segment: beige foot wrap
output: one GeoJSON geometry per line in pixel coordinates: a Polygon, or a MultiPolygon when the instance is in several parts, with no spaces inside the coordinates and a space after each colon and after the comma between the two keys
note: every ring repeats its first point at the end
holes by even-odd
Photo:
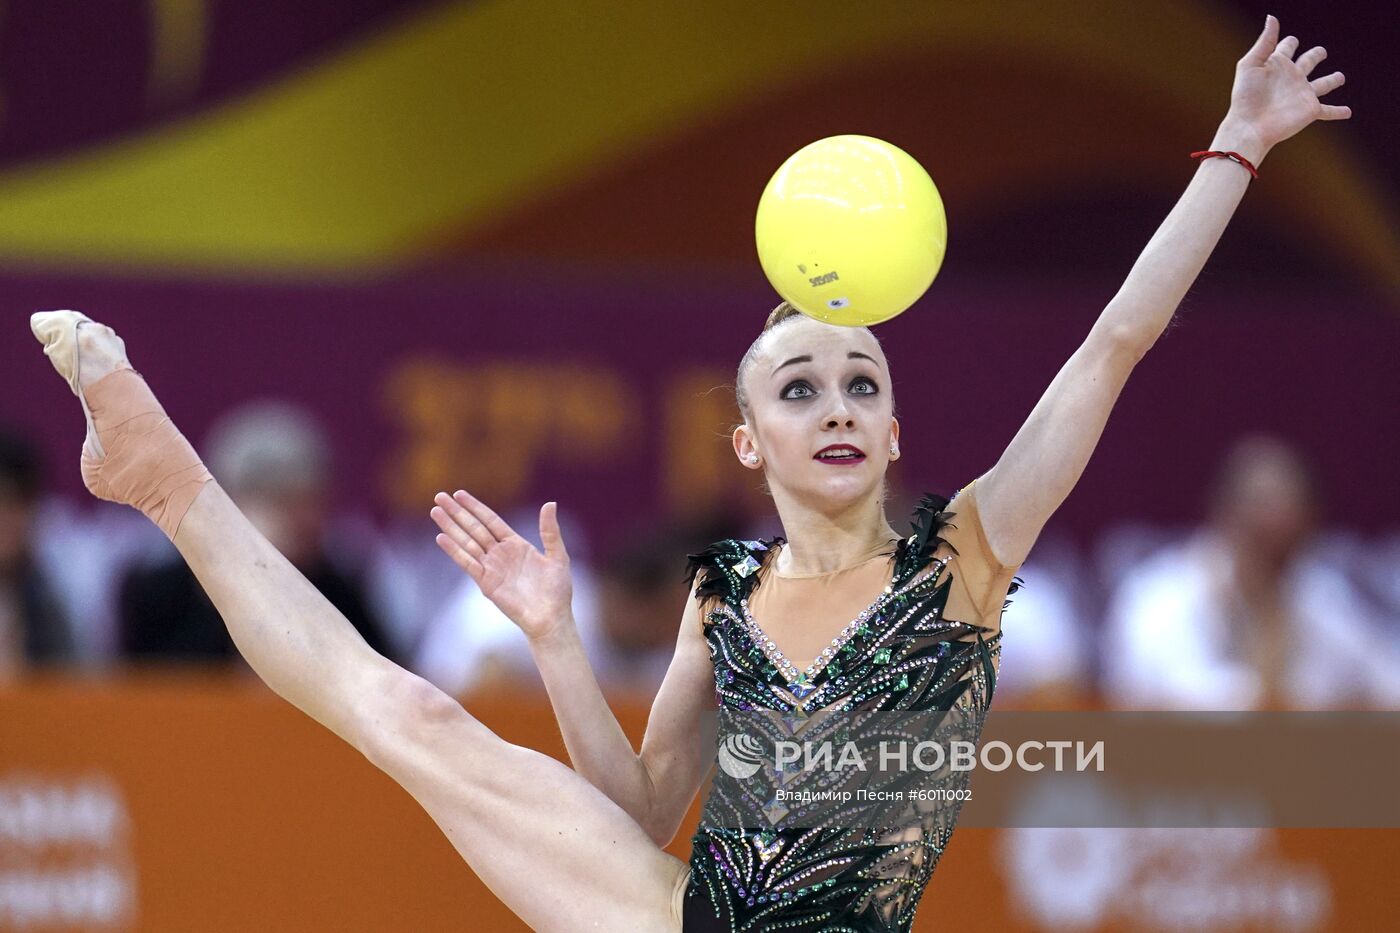
{"type": "Polygon", "coordinates": [[[190,444],[176,428],[139,374],[130,369],[119,369],[82,390],[105,456],[93,458],[85,447],[81,467],[86,488],[100,498],[134,506],[156,523],[173,540],[184,516],[206,483],[213,479],[190,444]]]}

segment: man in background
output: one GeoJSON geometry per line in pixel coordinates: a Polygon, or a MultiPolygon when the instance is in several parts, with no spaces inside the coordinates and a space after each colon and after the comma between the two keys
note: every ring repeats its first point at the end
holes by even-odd
{"type": "Polygon", "coordinates": [[[33,529],[35,509],[40,490],[40,468],[35,448],[17,435],[0,428],[0,682],[37,666],[61,664],[74,660],[74,636],[49,582],[33,555],[33,529]]]}
{"type": "MultiPolygon", "coordinates": [[[[330,447],[323,430],[313,418],[295,406],[266,401],[238,409],[222,418],[210,431],[206,444],[207,462],[220,484],[264,536],[350,621],[374,650],[397,661],[397,655],[378,620],[370,613],[359,578],[337,566],[326,549],[330,447]]],[[[233,661],[238,655],[216,610],[183,561],[173,555],[166,561],[130,572],[120,589],[120,638],[123,657],[132,660],[233,661]]]]}
{"type": "Polygon", "coordinates": [[[1182,544],[1161,550],[1128,572],[1110,603],[1104,656],[1106,692],[1115,706],[1142,709],[1247,710],[1262,709],[1400,708],[1400,664],[1394,637],[1348,575],[1348,567],[1325,559],[1315,547],[1319,523],[1326,514],[1311,474],[1297,450],[1275,437],[1251,436],[1238,441],[1223,464],[1206,521],[1182,544]]]}

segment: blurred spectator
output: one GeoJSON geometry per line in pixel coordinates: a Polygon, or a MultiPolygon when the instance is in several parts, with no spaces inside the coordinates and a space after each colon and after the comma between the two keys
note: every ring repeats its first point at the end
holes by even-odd
{"type": "Polygon", "coordinates": [[[51,585],[35,559],[33,547],[33,527],[36,502],[38,498],[40,470],[35,450],[19,437],[0,430],[0,680],[7,679],[31,666],[68,662],[74,657],[74,638],[51,585]]]}
{"type": "Polygon", "coordinates": [[[1011,705],[1026,708],[1077,708],[1087,703],[1093,694],[1089,661],[1089,634],[1084,623],[1088,611],[1079,594],[1085,589],[1081,563],[1068,543],[1046,536],[1037,543],[1034,555],[1016,572],[1025,584],[1012,596],[1001,621],[1004,634],[996,688],[998,709],[1011,705]]]}
{"type": "MultiPolygon", "coordinates": [[[[684,557],[727,535],[709,522],[705,526],[673,525],[632,536],[595,570],[573,550],[573,536],[566,530],[565,538],[570,547],[574,586],[573,613],[580,636],[600,686],[609,694],[647,701],[655,695],[674,653],[679,623],[688,591],[683,579],[684,557]]],[[[527,641],[517,628],[468,578],[432,625],[419,653],[417,671],[453,696],[505,688],[543,689],[527,641]]],[[[511,526],[523,531],[533,527],[530,519],[511,526]]]]}
{"type": "MultiPolygon", "coordinates": [[[[329,445],[320,426],[297,407],[269,401],[250,405],[228,414],[211,429],[204,449],[212,472],[248,518],[356,628],[374,650],[397,660],[396,652],[368,608],[360,581],[336,566],[324,547],[328,515],[327,485],[330,469],[329,445]]],[[[125,657],[195,660],[232,659],[237,652],[215,608],[183,561],[176,558],[131,571],[121,586],[120,609],[121,646],[125,657]]]]}
{"type": "Polygon", "coordinates": [[[1322,559],[1313,540],[1322,511],[1311,475],[1296,451],[1278,439],[1258,436],[1241,440],[1226,458],[1206,523],[1184,543],[1158,552],[1128,573],[1110,603],[1104,665],[1107,693],[1117,705],[1138,708],[1243,710],[1265,708],[1395,707],[1400,701],[1400,663],[1393,643],[1343,569],[1322,559]]]}

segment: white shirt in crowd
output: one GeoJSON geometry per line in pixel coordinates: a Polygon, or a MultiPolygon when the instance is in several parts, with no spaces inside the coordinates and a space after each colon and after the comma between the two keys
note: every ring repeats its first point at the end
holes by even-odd
{"type": "MultiPolygon", "coordinates": [[[[1213,533],[1200,532],[1182,543],[1162,549],[1126,573],[1111,600],[1106,619],[1104,677],[1106,694],[1115,706],[1139,709],[1250,710],[1260,706],[1266,689],[1255,669],[1230,651],[1231,627],[1241,622],[1229,581],[1229,551],[1213,533]]],[[[1279,693],[1292,709],[1315,709],[1356,706],[1387,709],[1400,707],[1400,661],[1392,638],[1339,566],[1325,560],[1316,549],[1307,549],[1283,575],[1285,616],[1281,636],[1288,640],[1279,693]]]]}

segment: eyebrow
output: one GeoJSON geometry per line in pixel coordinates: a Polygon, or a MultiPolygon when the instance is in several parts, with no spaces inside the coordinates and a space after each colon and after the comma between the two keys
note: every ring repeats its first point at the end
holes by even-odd
{"type": "MultiPolygon", "coordinates": [[[[790,359],[776,367],[774,369],[770,375],[778,373],[777,371],[787,366],[800,363],[811,362],[813,358],[810,354],[805,354],[790,359]]],[[[878,367],[878,362],[873,358],[868,355],[858,351],[849,351],[847,355],[847,359],[864,359],[869,361],[878,367]]]]}

